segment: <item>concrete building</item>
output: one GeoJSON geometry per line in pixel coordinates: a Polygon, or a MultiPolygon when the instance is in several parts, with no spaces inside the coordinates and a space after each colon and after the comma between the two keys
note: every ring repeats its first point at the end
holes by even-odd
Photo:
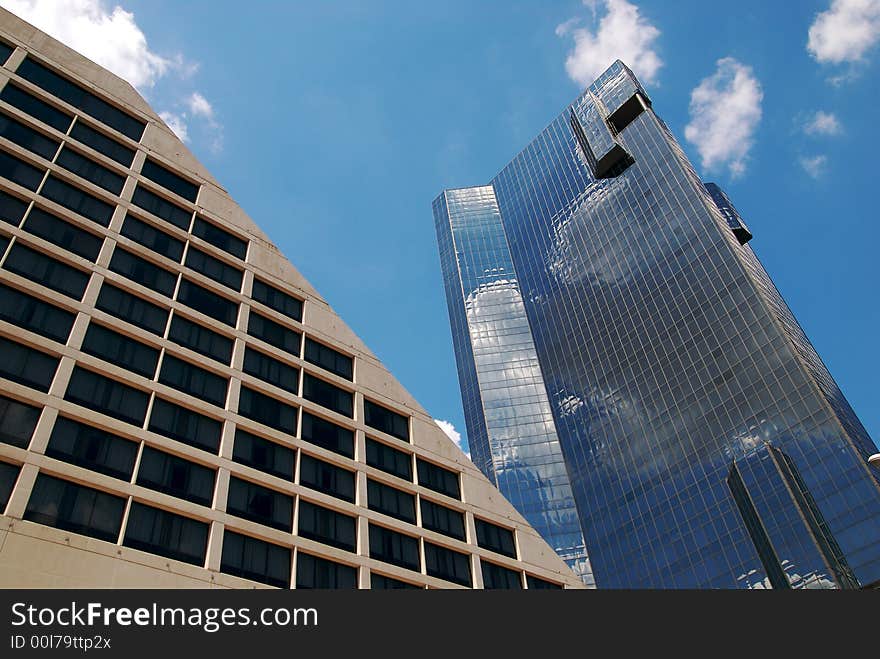
{"type": "Polygon", "coordinates": [[[6,11],[0,9],[0,514],[0,585],[7,587],[82,587],[505,588],[581,587],[581,583],[542,538],[481,474],[194,157],[131,86],[6,11]]]}
{"type": "Polygon", "coordinates": [[[588,584],[619,588],[854,587],[880,583],[880,492],[877,469],[866,462],[877,449],[750,247],[752,235],[726,194],[715,184],[704,185],[632,72],[618,60],[484,186],[443,191],[433,207],[470,447],[476,463],[588,584]]]}

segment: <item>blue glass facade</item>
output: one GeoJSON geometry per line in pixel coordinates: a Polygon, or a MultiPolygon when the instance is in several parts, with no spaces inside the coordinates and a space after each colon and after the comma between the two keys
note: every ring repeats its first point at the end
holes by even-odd
{"type": "Polygon", "coordinates": [[[488,186],[448,191],[435,202],[435,213],[444,223],[439,232],[449,311],[455,330],[456,352],[466,356],[458,362],[472,459],[587,585],[594,584],[569,482],[522,299],[514,272],[493,190],[488,186]]]}
{"type": "MultiPolygon", "coordinates": [[[[521,301],[549,407],[568,477],[593,574],[599,587],[779,587],[782,574],[790,587],[847,587],[880,581],[880,487],[866,460],[876,448],[747,243],[753,237],[726,195],[715,184],[703,184],[633,74],[618,61],[501,171],[480,193],[497,205],[490,234],[507,249],[506,279],[516,282],[519,298],[497,303],[514,309],[521,301]]],[[[481,263],[479,235],[452,243],[450,198],[468,196],[467,190],[441,194],[434,208],[470,442],[475,459],[485,473],[496,457],[492,431],[484,421],[485,392],[475,364],[474,334],[477,324],[465,310],[475,282],[465,283],[466,262],[481,263]]],[[[499,487],[515,505],[521,505],[499,479],[499,487]]]]}

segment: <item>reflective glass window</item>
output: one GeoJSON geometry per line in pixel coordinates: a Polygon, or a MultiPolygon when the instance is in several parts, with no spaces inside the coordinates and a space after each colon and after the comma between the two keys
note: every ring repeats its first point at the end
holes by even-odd
{"type": "Polygon", "coordinates": [[[282,588],[290,587],[291,569],[291,549],[231,531],[227,528],[224,532],[220,571],[232,575],[282,588]]]}
{"type": "Polygon", "coordinates": [[[60,179],[53,174],[49,175],[40,192],[42,196],[55,202],[105,227],[109,225],[115,208],[116,207],[60,179]]]}
{"type": "Polygon", "coordinates": [[[224,407],[225,403],[228,383],[227,379],[166,353],[163,360],[159,378],[160,382],[220,407],[224,407]]]}
{"type": "Polygon", "coordinates": [[[41,409],[0,395],[0,442],[21,448],[27,448],[40,416],[41,409]]]}
{"type": "Polygon", "coordinates": [[[303,453],[300,459],[300,485],[319,491],[352,503],[355,501],[355,474],[351,471],[328,463],[303,453]]]}
{"type": "Polygon", "coordinates": [[[78,300],[82,298],[89,279],[89,274],[66,264],[17,242],[12,247],[4,263],[3,268],[58,292],[78,300]]]}
{"type": "Polygon", "coordinates": [[[119,437],[109,432],[63,417],[58,417],[52,431],[45,455],[126,481],[131,479],[138,450],[139,443],[119,437]]]}
{"type": "Polygon", "coordinates": [[[137,426],[142,426],[145,418],[149,395],[145,392],[112,379],[77,366],[75,366],[64,397],[69,401],[137,426]]]}
{"type": "Polygon", "coordinates": [[[238,411],[241,415],[278,430],[291,434],[295,434],[298,408],[285,403],[247,387],[241,386],[238,411]]]}
{"type": "Polygon", "coordinates": [[[66,343],[76,315],[9,286],[0,284],[0,319],[36,333],[61,343],[66,343]]]}
{"type": "Polygon", "coordinates": [[[357,589],[358,585],[357,578],[357,568],[341,564],[298,551],[297,556],[297,570],[296,589],[357,589]]]}
{"type": "Polygon", "coordinates": [[[140,460],[136,484],[204,506],[210,506],[212,502],[215,482],[215,471],[209,468],[179,457],[145,446],[140,460]]]}
{"type": "Polygon", "coordinates": [[[369,545],[370,557],[384,562],[415,571],[420,571],[419,542],[417,538],[402,534],[387,528],[369,524],[369,545]]]}
{"type": "Polygon", "coordinates": [[[230,514],[288,532],[292,532],[293,506],[293,497],[289,495],[268,488],[233,476],[230,479],[226,510],[230,514]]]}
{"type": "Polygon", "coordinates": [[[365,399],[364,402],[364,421],[366,425],[381,431],[405,441],[409,441],[409,430],[408,417],[402,415],[392,411],[382,406],[365,399]]]}
{"type": "Polygon", "coordinates": [[[109,363],[123,367],[150,379],[154,376],[159,356],[159,350],[141,343],[129,337],[92,322],[88,328],[81,349],[85,353],[101,358],[109,363]]]}
{"type": "Polygon", "coordinates": [[[298,517],[298,535],[351,552],[356,551],[356,529],[357,521],[355,517],[337,512],[305,501],[300,501],[298,517]]]}
{"type": "Polygon", "coordinates": [[[167,322],[168,311],[152,303],[142,299],[104,281],[95,306],[105,312],[155,334],[163,336],[167,322]]]}
{"type": "Polygon", "coordinates": [[[222,422],[157,397],[153,403],[148,430],[155,432],[197,448],[213,453],[217,453],[219,449],[222,422]]]}
{"type": "Polygon", "coordinates": [[[232,460],[287,480],[293,481],[296,456],[296,451],[290,448],[257,436],[238,427],[235,432],[235,439],[232,460]]]}
{"type": "Polygon", "coordinates": [[[24,516],[26,520],[115,543],[118,537],[126,499],[40,473],[35,482],[24,516]]]}
{"type": "Polygon", "coordinates": [[[151,159],[147,158],[142,167],[141,174],[155,183],[168,190],[191,202],[195,202],[199,187],[198,185],[182,177],[151,159]]]}
{"type": "Polygon", "coordinates": [[[103,244],[104,238],[88,232],[39,208],[35,207],[30,211],[23,227],[27,231],[90,261],[95,261],[103,244]]]}
{"type": "Polygon", "coordinates": [[[7,379],[43,392],[48,392],[59,362],[57,358],[7,339],[0,337],[0,353],[4,358],[0,362],[0,376],[7,379]]]}
{"type": "Polygon", "coordinates": [[[354,458],[354,431],[344,428],[304,411],[302,415],[302,424],[301,435],[302,439],[318,446],[350,458],[354,458]]]}
{"type": "Polygon", "coordinates": [[[247,247],[247,241],[237,237],[200,217],[197,216],[194,223],[192,233],[196,236],[238,258],[244,260],[246,255],[247,247]]]}
{"type": "Polygon", "coordinates": [[[133,501],[131,506],[123,542],[125,546],[197,565],[204,565],[208,535],[209,524],[133,501]]]}
{"type": "Polygon", "coordinates": [[[369,479],[367,483],[368,503],[370,509],[413,524],[416,522],[415,501],[415,495],[397,489],[376,481],[369,479]]]}

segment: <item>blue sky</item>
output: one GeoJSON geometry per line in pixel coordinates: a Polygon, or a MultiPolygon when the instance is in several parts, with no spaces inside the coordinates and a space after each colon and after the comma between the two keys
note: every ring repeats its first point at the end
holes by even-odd
{"type": "Polygon", "coordinates": [[[734,5],[686,0],[448,1],[433,3],[363,1],[241,3],[195,0],[0,0],[9,8],[130,80],[187,140],[189,147],[431,414],[463,431],[464,423],[431,213],[431,201],[445,187],[484,184],[579,93],[584,81],[619,56],[647,83],[656,111],[667,122],[703,176],[724,186],[755,235],[752,245],[873,438],[880,437],[878,303],[880,229],[876,204],[878,135],[880,0],[741,0],[734,5]]]}

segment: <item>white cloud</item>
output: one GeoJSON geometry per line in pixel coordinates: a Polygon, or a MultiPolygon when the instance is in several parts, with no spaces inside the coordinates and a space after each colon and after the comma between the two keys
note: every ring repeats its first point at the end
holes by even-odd
{"type": "Polygon", "coordinates": [[[0,5],[126,80],[141,90],[153,87],[156,81],[172,69],[185,66],[181,57],[168,59],[150,51],[145,34],[136,23],[134,15],[115,5],[110,11],[101,0],[0,0],[0,5]]]}
{"type": "Polygon", "coordinates": [[[454,424],[448,421],[435,419],[435,422],[458,447],[470,458],[470,454],[467,450],[467,448],[464,444],[460,433],[455,429],[454,424]]]}
{"type": "Polygon", "coordinates": [[[744,174],[749,152],[754,142],[754,134],[762,115],[761,105],[763,94],[760,83],[754,75],[751,68],[730,57],[719,60],[714,74],[702,80],[692,92],[689,110],[690,120],[685,129],[685,138],[697,148],[703,167],[708,170],[716,170],[726,165],[734,177],[744,174]]]}
{"type": "Polygon", "coordinates": [[[810,135],[825,135],[832,136],[842,134],[842,127],[836,116],[832,113],[827,113],[822,111],[818,111],[803,126],[804,132],[810,135]]]}
{"type": "Polygon", "coordinates": [[[192,113],[197,116],[202,116],[211,120],[214,116],[214,111],[212,106],[199,92],[193,92],[187,100],[187,105],[192,113]]]}
{"type": "Polygon", "coordinates": [[[189,142],[189,138],[185,115],[180,115],[169,112],[161,112],[159,116],[163,120],[179,139],[186,143],[189,142]]]}
{"type": "Polygon", "coordinates": [[[880,0],[833,0],[829,9],[818,14],[809,29],[807,50],[818,62],[834,64],[861,62],[868,51],[880,40],[880,0]]]}
{"type": "MultiPolygon", "coordinates": [[[[657,74],[663,63],[653,48],[654,41],[659,37],[660,31],[642,16],[637,6],[624,0],[601,0],[605,13],[600,20],[595,33],[586,27],[574,28],[580,19],[572,19],[557,26],[556,34],[561,37],[571,35],[574,40],[574,48],[569,52],[565,65],[569,77],[582,86],[589,85],[617,59],[623,60],[645,84],[657,84],[657,74]]],[[[584,0],[584,4],[593,10],[593,22],[595,22],[598,1],[584,0]]]]}
{"type": "Polygon", "coordinates": [[[824,155],[818,155],[810,157],[801,157],[799,161],[806,173],[814,179],[818,179],[824,171],[827,163],[827,157],[824,155]]]}

